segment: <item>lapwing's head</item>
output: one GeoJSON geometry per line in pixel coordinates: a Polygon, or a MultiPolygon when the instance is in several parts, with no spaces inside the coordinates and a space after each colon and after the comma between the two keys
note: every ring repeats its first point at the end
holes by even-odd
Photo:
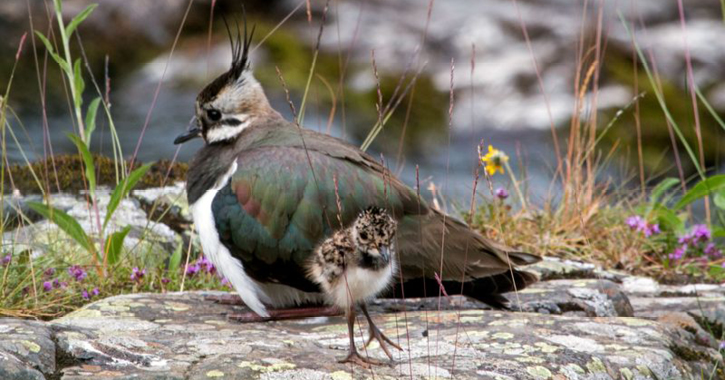
{"type": "Polygon", "coordinates": [[[180,144],[198,137],[202,137],[207,145],[234,141],[239,134],[253,123],[255,119],[269,112],[270,108],[269,103],[260,84],[253,76],[249,60],[250,47],[254,30],[254,26],[248,34],[245,15],[243,33],[237,23],[237,32],[234,38],[227,23],[227,28],[232,47],[232,61],[230,69],[219,76],[210,83],[198,94],[195,104],[195,116],[196,124],[175,139],[174,144],[180,144]]]}
{"type": "Polygon", "coordinates": [[[375,259],[382,259],[385,263],[389,262],[393,251],[395,234],[397,229],[397,225],[395,221],[386,210],[378,207],[370,207],[359,214],[352,227],[352,238],[358,250],[363,253],[375,259]]]}

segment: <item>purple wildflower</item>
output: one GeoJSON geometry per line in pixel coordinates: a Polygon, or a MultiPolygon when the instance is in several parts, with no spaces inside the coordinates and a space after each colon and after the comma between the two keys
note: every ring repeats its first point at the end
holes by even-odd
{"type": "Polygon", "coordinates": [[[74,265],[69,268],[68,267],[68,272],[71,277],[75,278],[76,281],[80,282],[87,277],[87,273],[78,265],[74,265]]]}
{"type": "Polygon", "coordinates": [[[202,270],[203,268],[206,273],[212,274],[216,272],[216,270],[212,262],[205,257],[203,255],[198,261],[197,259],[196,265],[199,266],[202,270]]]}
{"type": "Polygon", "coordinates": [[[163,277],[161,280],[162,284],[168,284],[171,280],[169,278],[163,277]]]}
{"type": "Polygon", "coordinates": [[[87,300],[91,297],[89,293],[86,289],[83,289],[81,293],[82,298],[87,300]]]}
{"type": "Polygon", "coordinates": [[[495,192],[496,197],[502,200],[506,199],[509,195],[508,191],[504,188],[498,188],[495,192]]]}
{"type": "Polygon", "coordinates": [[[706,225],[702,224],[701,224],[693,226],[692,235],[695,241],[698,242],[702,242],[707,241],[711,239],[711,233],[709,229],[706,225]]]}
{"type": "MultiPolygon", "coordinates": [[[[719,344],[719,350],[725,350],[725,341],[721,341],[719,344]]],[[[724,264],[725,266],[725,263],[724,264]]]]}
{"type": "Polygon", "coordinates": [[[139,270],[138,266],[132,269],[132,273],[130,277],[132,281],[141,281],[145,275],[146,274],[146,270],[145,269],[139,270]]]}
{"type": "Polygon", "coordinates": [[[195,265],[189,266],[187,264],[185,271],[186,275],[190,277],[192,277],[197,273],[199,272],[201,268],[200,267],[198,264],[193,264],[195,265]]]}
{"type": "Polygon", "coordinates": [[[221,283],[222,285],[227,287],[231,289],[232,287],[232,286],[228,279],[224,277],[223,277],[221,281],[221,283]]]}
{"type": "Polygon", "coordinates": [[[96,287],[91,291],[91,295],[94,296],[94,297],[99,295],[100,294],[100,290],[96,287]]]}
{"type": "Polygon", "coordinates": [[[60,288],[65,289],[68,285],[68,283],[64,281],[63,281],[61,282],[60,283],[60,288]]]}
{"type": "Polygon", "coordinates": [[[672,260],[679,260],[683,258],[687,250],[687,245],[682,245],[674,250],[673,252],[669,254],[669,258],[672,260]]]}
{"type": "Polygon", "coordinates": [[[635,215],[628,218],[627,217],[626,223],[632,230],[641,231],[642,231],[646,230],[647,224],[645,220],[641,217],[637,215],[635,215]]]}
{"type": "Polygon", "coordinates": [[[56,272],[55,268],[49,268],[44,271],[44,275],[48,277],[52,277],[56,272]]]}
{"type": "Polygon", "coordinates": [[[647,224],[647,225],[644,231],[645,237],[650,237],[650,236],[659,234],[661,231],[659,225],[660,224],[647,224]]]}
{"type": "Polygon", "coordinates": [[[60,288],[61,285],[59,279],[55,278],[57,279],[54,279],[52,283],[54,289],[55,288],[60,288]]]}
{"type": "Polygon", "coordinates": [[[706,255],[713,259],[719,259],[723,256],[721,251],[713,242],[709,242],[706,246],[703,251],[706,255]]]}
{"type": "Polygon", "coordinates": [[[9,254],[6,254],[0,261],[0,262],[3,267],[8,266],[12,259],[12,256],[9,254]]]}
{"type": "Polygon", "coordinates": [[[53,285],[51,281],[45,281],[43,284],[43,290],[47,292],[51,291],[53,289],[53,285]]]}

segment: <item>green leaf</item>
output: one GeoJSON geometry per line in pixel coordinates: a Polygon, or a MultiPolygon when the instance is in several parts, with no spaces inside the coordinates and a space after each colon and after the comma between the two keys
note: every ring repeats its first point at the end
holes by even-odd
{"type": "Polygon", "coordinates": [[[173,274],[177,272],[180,266],[181,261],[183,252],[183,240],[177,246],[169,260],[168,268],[168,272],[173,274]]]}
{"type": "Polygon", "coordinates": [[[27,202],[28,206],[35,211],[51,221],[83,247],[87,251],[92,254],[95,254],[95,248],[91,240],[77,221],[72,217],[63,211],[58,209],[53,208],[37,202],[27,202]]]}
{"type": "Polygon", "coordinates": [[[662,229],[676,232],[680,232],[684,230],[685,226],[683,219],[678,216],[676,212],[669,208],[665,206],[660,204],[656,204],[653,209],[651,215],[655,218],[662,229]]]}
{"type": "Polygon", "coordinates": [[[700,198],[701,198],[713,193],[725,190],[725,175],[715,175],[701,181],[684,194],[682,198],[674,205],[674,209],[678,210],[700,198]]]}
{"type": "Polygon", "coordinates": [[[96,183],[94,161],[93,163],[93,158],[85,143],[76,135],[68,133],[68,137],[75,144],[81,155],[85,165],[86,178],[89,184],[89,190],[91,197],[95,196],[96,183]]]}
{"type": "Polygon", "coordinates": [[[107,209],[106,216],[103,225],[103,229],[104,231],[113,214],[124,197],[134,188],[137,183],[150,168],[152,164],[148,163],[131,172],[126,178],[119,182],[111,194],[107,209]]]}
{"type": "Polygon", "coordinates": [[[76,96],[75,101],[76,107],[80,107],[83,101],[82,97],[85,87],[85,82],[84,82],[81,70],[81,62],[80,58],[75,60],[74,67],[74,85],[76,89],[76,96]]]}
{"type": "Polygon", "coordinates": [[[715,206],[719,208],[721,210],[725,210],[725,191],[721,191],[715,195],[713,199],[715,206]]]}
{"type": "Polygon", "coordinates": [[[125,238],[130,231],[132,226],[126,226],[125,228],[110,235],[106,240],[104,247],[104,251],[108,257],[107,261],[109,265],[114,265],[118,263],[122,252],[123,244],[125,238]]]}
{"type": "Polygon", "coordinates": [[[678,178],[668,177],[661,182],[652,190],[650,198],[650,203],[657,203],[662,195],[674,186],[675,186],[680,182],[678,178]]]}
{"type": "Polygon", "coordinates": [[[53,59],[57,62],[59,66],[63,69],[66,74],[70,74],[70,67],[68,63],[54,51],[53,47],[49,40],[41,33],[38,31],[34,31],[38,37],[43,43],[53,59]]]}
{"type": "Polygon", "coordinates": [[[94,3],[88,6],[81,12],[74,17],[65,29],[66,37],[69,41],[71,36],[75,30],[94,10],[98,5],[94,3]]]}
{"type": "Polygon", "coordinates": [[[87,110],[85,122],[85,137],[86,145],[90,146],[92,134],[96,127],[96,120],[98,108],[100,104],[101,98],[97,97],[91,102],[87,110]]]}

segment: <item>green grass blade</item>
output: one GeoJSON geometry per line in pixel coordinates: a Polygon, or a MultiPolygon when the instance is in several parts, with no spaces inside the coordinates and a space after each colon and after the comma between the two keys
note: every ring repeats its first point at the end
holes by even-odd
{"type": "Polygon", "coordinates": [[[96,182],[95,173],[95,169],[94,165],[93,158],[85,143],[76,135],[68,133],[68,138],[74,143],[79,151],[84,162],[86,177],[88,181],[89,185],[89,190],[91,197],[95,197],[96,182]]]}
{"type": "Polygon", "coordinates": [[[105,231],[107,225],[122,199],[134,188],[137,183],[150,168],[152,164],[148,163],[131,172],[128,177],[119,182],[112,193],[107,208],[107,210],[102,229],[105,231]]]}
{"type": "Polygon", "coordinates": [[[131,231],[131,226],[127,226],[120,231],[116,232],[112,234],[107,238],[104,246],[104,250],[108,258],[107,261],[109,265],[114,265],[119,262],[123,247],[123,243],[127,234],[131,231]]]}
{"type": "Polygon", "coordinates": [[[169,260],[168,271],[171,274],[176,273],[180,267],[183,251],[183,242],[178,244],[172,255],[169,260]]]}
{"type": "Polygon", "coordinates": [[[51,56],[66,73],[70,73],[70,67],[68,63],[54,51],[53,47],[49,40],[41,33],[39,31],[35,31],[36,34],[45,46],[51,56]]]}
{"type": "Polygon", "coordinates": [[[620,10],[618,12],[619,17],[628,35],[633,42],[635,49],[652,87],[659,104],[666,118],[672,127],[691,159],[693,164],[697,170],[700,177],[704,179],[705,178],[705,174],[694,152],[685,138],[679,126],[670,112],[665,101],[664,96],[658,87],[653,75],[649,67],[648,62],[641,49],[637,43],[630,29],[620,10]]]}
{"type": "Polygon", "coordinates": [[[94,3],[88,6],[81,12],[75,16],[67,26],[65,30],[67,38],[70,39],[72,35],[75,30],[94,10],[98,5],[94,3]]]}
{"type": "Polygon", "coordinates": [[[695,86],[695,90],[698,97],[703,104],[711,115],[721,127],[725,130],[725,123],[714,109],[706,99],[697,86],[696,88],[695,86]]]}
{"type": "Polygon", "coordinates": [[[653,203],[658,203],[663,194],[679,183],[679,179],[672,177],[668,177],[658,184],[652,191],[650,197],[650,203],[655,204],[653,203]]]}
{"type": "Polygon", "coordinates": [[[75,60],[74,67],[74,77],[76,92],[76,98],[74,99],[76,107],[81,107],[83,102],[82,95],[85,89],[85,83],[81,71],[81,62],[80,58],[75,60]]]}
{"type": "Polygon", "coordinates": [[[62,230],[72,238],[87,251],[92,254],[95,254],[95,248],[91,240],[77,221],[72,217],[63,211],[58,209],[53,208],[41,203],[35,202],[27,202],[27,205],[32,209],[54,223],[62,230]]]}
{"type": "Polygon", "coordinates": [[[711,194],[721,191],[725,189],[725,175],[715,175],[701,181],[684,194],[682,198],[674,205],[673,209],[677,210],[681,209],[696,200],[711,194]]]}
{"type": "Polygon", "coordinates": [[[91,136],[95,129],[96,125],[96,121],[98,108],[100,104],[101,99],[102,98],[98,97],[91,101],[86,113],[85,126],[85,139],[87,146],[90,146],[91,136]]]}

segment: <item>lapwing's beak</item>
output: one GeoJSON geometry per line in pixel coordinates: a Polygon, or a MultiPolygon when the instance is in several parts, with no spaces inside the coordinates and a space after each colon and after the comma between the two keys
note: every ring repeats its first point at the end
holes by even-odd
{"type": "Polygon", "coordinates": [[[176,137],[173,143],[176,145],[181,144],[193,139],[201,136],[201,130],[198,126],[194,125],[187,130],[187,131],[176,137]]]}
{"type": "Polygon", "coordinates": [[[392,253],[389,246],[386,245],[384,246],[379,247],[379,251],[381,256],[386,263],[390,261],[391,253],[392,253]]]}

